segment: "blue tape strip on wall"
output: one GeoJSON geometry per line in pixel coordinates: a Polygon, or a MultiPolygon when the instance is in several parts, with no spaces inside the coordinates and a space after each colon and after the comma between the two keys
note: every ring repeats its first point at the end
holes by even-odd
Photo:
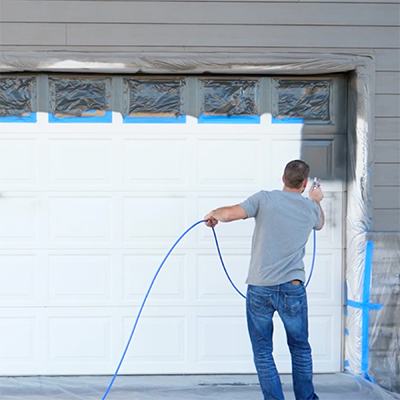
{"type": "Polygon", "coordinates": [[[8,116],[0,117],[0,123],[36,123],[37,121],[37,114],[36,112],[34,113],[30,113],[30,115],[28,116],[19,117],[17,116],[8,116]]]}
{"type": "Polygon", "coordinates": [[[260,115],[234,115],[230,116],[226,115],[206,115],[202,114],[198,119],[198,124],[228,124],[232,123],[237,124],[260,124],[260,115]]]}
{"type": "MultiPolygon", "coordinates": [[[[53,114],[49,113],[49,117],[48,119],[49,123],[111,123],[112,121],[112,112],[110,111],[106,111],[104,116],[80,116],[82,117],[76,116],[70,117],[66,116],[61,118],[57,117],[56,118],[53,114]]],[[[86,113],[90,113],[89,111],[86,113]]]]}
{"type": "Polygon", "coordinates": [[[145,124],[182,124],[186,123],[186,115],[182,115],[178,117],[132,117],[128,116],[123,119],[123,123],[145,124]]]}

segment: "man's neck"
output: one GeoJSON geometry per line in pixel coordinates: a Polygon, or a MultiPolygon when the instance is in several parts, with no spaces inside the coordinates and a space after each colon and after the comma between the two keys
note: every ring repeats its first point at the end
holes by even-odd
{"type": "Polygon", "coordinates": [[[297,188],[293,188],[287,187],[285,184],[282,190],[284,191],[293,192],[301,194],[304,192],[304,188],[303,187],[296,189],[297,188]]]}

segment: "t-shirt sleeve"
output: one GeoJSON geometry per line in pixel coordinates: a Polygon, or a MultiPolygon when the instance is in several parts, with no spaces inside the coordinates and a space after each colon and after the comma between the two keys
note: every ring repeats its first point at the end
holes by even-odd
{"type": "Polygon", "coordinates": [[[256,216],[259,209],[260,204],[262,197],[262,193],[261,191],[254,194],[241,203],[238,204],[243,207],[246,212],[248,218],[251,218],[256,216]]]}

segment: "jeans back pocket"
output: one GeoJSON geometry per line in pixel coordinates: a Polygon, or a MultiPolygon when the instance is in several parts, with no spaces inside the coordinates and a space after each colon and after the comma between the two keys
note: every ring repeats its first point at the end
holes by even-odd
{"type": "Polygon", "coordinates": [[[287,316],[294,317],[299,313],[306,304],[306,294],[304,291],[304,293],[297,295],[285,295],[284,298],[284,312],[287,316]]]}
{"type": "Polygon", "coordinates": [[[257,315],[265,315],[274,311],[272,304],[272,294],[262,294],[249,290],[248,292],[249,300],[248,298],[249,303],[249,307],[251,312],[257,315]]]}

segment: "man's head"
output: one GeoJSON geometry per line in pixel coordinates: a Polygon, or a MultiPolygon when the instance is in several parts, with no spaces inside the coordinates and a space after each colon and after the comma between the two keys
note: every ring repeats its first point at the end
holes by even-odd
{"type": "Polygon", "coordinates": [[[301,160],[293,160],[286,165],[284,172],[283,179],[282,177],[284,183],[287,188],[304,191],[307,185],[307,181],[309,176],[310,168],[308,164],[301,160]]]}

